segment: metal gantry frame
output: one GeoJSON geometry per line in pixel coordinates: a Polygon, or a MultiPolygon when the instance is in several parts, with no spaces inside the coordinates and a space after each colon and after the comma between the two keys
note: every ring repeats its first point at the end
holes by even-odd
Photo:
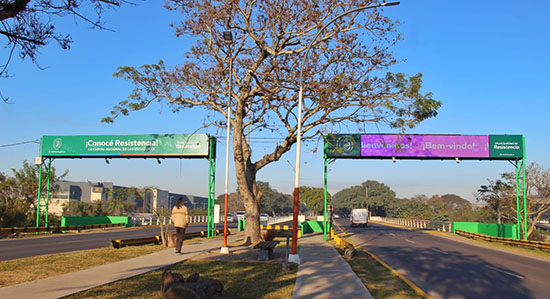
{"type": "Polygon", "coordinates": [[[215,170],[216,166],[215,159],[214,154],[215,156],[215,137],[211,137],[209,143],[210,141],[209,150],[209,158],[208,156],[209,164],[209,178],[208,205],[207,228],[207,237],[209,238],[215,236],[215,225],[214,220],[213,211],[215,200],[215,170]]]}
{"type": "Polygon", "coordinates": [[[517,222],[517,237],[521,238],[522,232],[523,230],[523,239],[527,241],[527,205],[526,201],[527,193],[526,161],[525,159],[526,155],[525,144],[525,137],[523,137],[523,158],[515,161],[515,163],[511,163],[515,166],[516,182],[516,200],[517,222]],[[521,191],[522,205],[524,207],[521,207],[520,202],[520,193],[521,191]],[[523,212],[523,223],[521,222],[522,216],[522,210],[523,212]]]}
{"type": "MultiPolygon", "coordinates": [[[[520,239],[527,240],[527,202],[526,165],[525,137],[523,136],[522,140],[523,158],[512,160],[507,160],[515,167],[516,181],[516,199],[517,221],[517,238],[520,239]]],[[[324,240],[327,241],[327,232],[330,228],[329,225],[327,209],[328,205],[328,165],[336,160],[336,158],[328,158],[326,152],[327,144],[325,135],[324,140],[324,240]]]]}
{"type": "MultiPolygon", "coordinates": [[[[36,228],[40,227],[40,219],[43,214],[45,217],[44,226],[48,228],[48,210],[50,195],[50,190],[51,172],[53,157],[43,156],[39,156],[40,162],[38,173],[38,188],[36,212],[36,228]],[[46,177],[47,183],[46,197],[42,198],[42,173],[44,166],[47,173],[46,177]],[[44,206],[44,210],[40,208],[44,206]]],[[[207,225],[207,237],[213,237],[215,234],[215,228],[213,212],[213,208],[215,200],[215,188],[216,154],[216,137],[212,136],[209,136],[209,152],[208,156],[209,166],[208,206],[207,225]]],[[[99,157],[101,158],[114,158],[112,157],[99,157]]],[[[140,159],[143,157],[135,157],[140,159]]],[[[92,158],[97,159],[98,157],[94,157],[92,158]]]]}
{"type": "Polygon", "coordinates": [[[48,227],[48,210],[50,191],[51,164],[54,158],[46,158],[40,157],[40,161],[38,173],[38,189],[37,202],[36,223],[36,227],[39,227],[41,215],[44,214],[45,216],[45,227],[48,227]],[[44,208],[41,212],[40,208],[41,204],[42,184],[42,173],[43,165],[46,165],[47,177],[46,175],[47,184],[46,197],[44,201],[44,208]],[[45,161],[48,160],[47,166],[45,162],[45,161]]]}

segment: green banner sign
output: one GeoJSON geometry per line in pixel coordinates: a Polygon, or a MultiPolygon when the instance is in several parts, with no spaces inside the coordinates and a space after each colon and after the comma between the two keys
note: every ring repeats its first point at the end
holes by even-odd
{"type": "Polygon", "coordinates": [[[209,135],[203,134],[149,134],[147,135],[91,135],[69,136],[43,136],[41,144],[41,156],[46,157],[139,157],[209,157],[209,135]]]}
{"type": "Polygon", "coordinates": [[[325,154],[330,158],[361,158],[361,134],[331,134],[325,137],[325,154]]]}
{"type": "Polygon", "coordinates": [[[478,159],[482,160],[505,159],[522,159],[524,154],[523,135],[460,135],[438,134],[331,134],[325,137],[325,154],[327,158],[368,158],[373,159],[396,158],[435,159],[478,159]]]}
{"type": "Polygon", "coordinates": [[[512,159],[517,158],[523,158],[523,135],[489,135],[489,142],[490,158],[508,158],[512,159]]]}

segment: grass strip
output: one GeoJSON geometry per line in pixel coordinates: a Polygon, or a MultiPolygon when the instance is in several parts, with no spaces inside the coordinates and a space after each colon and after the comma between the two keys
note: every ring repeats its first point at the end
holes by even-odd
{"type": "Polygon", "coordinates": [[[153,253],[167,248],[159,245],[143,245],[141,246],[128,246],[120,249],[106,248],[76,251],[64,253],[59,253],[4,261],[0,261],[0,287],[4,287],[72,272],[136,257],[153,253]]]}
{"type": "Polygon", "coordinates": [[[333,243],[337,250],[341,254],[351,267],[355,273],[367,288],[374,298],[388,298],[392,299],[413,298],[424,298],[419,294],[398,276],[383,265],[365,251],[357,248],[351,258],[347,257],[344,253],[344,249],[338,248],[337,243],[333,243]]]}
{"type": "MultiPolygon", "coordinates": [[[[225,261],[204,261],[188,260],[170,267],[170,271],[182,274],[185,278],[192,274],[197,272],[203,277],[212,278],[221,281],[224,286],[223,298],[263,298],[268,299],[291,298],[296,278],[297,270],[296,265],[289,270],[282,270],[281,264],[225,261]]],[[[69,296],[64,298],[162,298],[160,291],[160,286],[162,270],[158,270],[124,280],[119,281],[69,296]]]]}

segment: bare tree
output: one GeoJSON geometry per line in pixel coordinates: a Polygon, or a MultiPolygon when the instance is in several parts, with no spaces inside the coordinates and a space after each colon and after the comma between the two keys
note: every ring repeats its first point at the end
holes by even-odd
{"type": "Polygon", "coordinates": [[[527,168],[527,191],[528,197],[527,216],[529,223],[527,233],[527,237],[531,236],[535,228],[536,224],[544,214],[550,212],[550,169],[545,169],[542,165],[535,163],[531,163],[527,168]]]}
{"type": "MultiPolygon", "coordinates": [[[[37,63],[36,57],[39,49],[52,41],[57,42],[62,49],[69,49],[72,41],[71,37],[60,33],[56,31],[53,21],[57,18],[68,16],[72,16],[89,24],[94,28],[105,29],[101,17],[104,11],[107,7],[118,6],[125,0],[4,0],[0,0],[0,35],[5,37],[7,41],[3,43],[8,50],[8,56],[3,58],[4,62],[0,66],[0,77],[9,77],[8,67],[14,53],[17,49],[20,59],[30,58],[33,63],[37,63]],[[91,7],[95,11],[95,15],[91,16],[84,12],[91,7]]],[[[0,98],[6,102],[8,99],[2,96],[0,90],[0,98]]]]}
{"type": "MultiPolygon", "coordinates": [[[[231,76],[234,83],[230,105],[233,140],[233,151],[238,187],[246,209],[246,230],[247,242],[259,241],[259,209],[262,193],[256,182],[256,174],[267,165],[280,159],[282,155],[290,150],[297,138],[297,93],[300,63],[308,45],[319,29],[333,17],[351,8],[375,3],[369,0],[282,1],[278,0],[252,1],[223,0],[215,1],[200,0],[190,1],[173,0],[166,3],[168,9],[182,12],[182,21],[174,25],[177,36],[189,36],[194,43],[183,64],[168,68],[162,62],[136,67],[122,66],[115,75],[135,83],[135,88],[126,101],[121,101],[103,121],[112,122],[118,116],[146,108],[154,101],[166,102],[176,111],[200,106],[206,112],[204,125],[225,128],[227,97],[228,64],[231,60],[234,66],[231,76]],[[275,133],[282,138],[271,151],[256,161],[252,161],[252,148],[245,136],[249,131],[253,134],[262,131],[275,133]],[[230,29],[236,37],[232,50],[224,42],[221,33],[230,29]]],[[[318,138],[324,125],[334,130],[350,125],[356,128],[364,128],[369,124],[387,125],[399,130],[413,127],[425,119],[436,116],[441,103],[433,99],[431,93],[421,94],[422,74],[408,76],[404,74],[387,72],[387,68],[398,62],[389,50],[401,37],[396,31],[396,22],[384,16],[381,10],[375,9],[342,17],[327,29],[313,45],[305,67],[304,100],[302,131],[304,140],[318,138]]]]}
{"type": "MultiPolygon", "coordinates": [[[[546,169],[541,165],[533,162],[527,166],[526,170],[527,208],[526,212],[528,225],[527,230],[527,234],[528,238],[532,235],[537,223],[546,212],[550,211],[550,170],[546,169]]],[[[486,202],[490,208],[494,210],[497,216],[498,223],[501,223],[501,219],[505,219],[512,223],[517,223],[516,192],[516,176],[514,172],[501,174],[501,179],[494,182],[491,180],[489,185],[481,187],[478,191],[478,199],[486,202]]],[[[520,222],[523,223],[523,213],[520,214],[520,222]]]]}

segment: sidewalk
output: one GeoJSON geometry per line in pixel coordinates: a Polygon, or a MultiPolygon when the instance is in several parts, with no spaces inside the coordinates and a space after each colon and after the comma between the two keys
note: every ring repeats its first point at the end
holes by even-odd
{"type": "Polygon", "coordinates": [[[293,292],[292,298],[296,299],[309,298],[373,298],[368,290],[353,271],[349,265],[341,256],[333,246],[323,241],[323,235],[318,233],[304,236],[299,239],[300,246],[300,264],[298,268],[296,283],[293,292]]]}
{"type": "MultiPolygon", "coordinates": [[[[209,250],[220,248],[222,239],[211,239],[198,243],[184,245],[184,255],[176,255],[173,248],[157,252],[152,254],[88,269],[6,287],[0,289],[0,298],[58,298],[116,281],[128,278],[169,266],[178,263],[209,250]]],[[[324,242],[322,234],[313,234],[301,237],[299,241],[301,245],[300,252],[301,263],[298,268],[297,278],[292,297],[297,298],[373,298],[346,262],[332,246],[324,242]]],[[[233,241],[242,238],[242,234],[229,235],[229,240],[233,241]]]]}
{"type": "MultiPolygon", "coordinates": [[[[4,299],[19,298],[58,298],[79,292],[116,281],[128,278],[159,269],[181,262],[201,253],[212,249],[221,247],[223,240],[219,238],[206,240],[202,242],[189,244],[184,244],[184,255],[178,255],[174,253],[174,248],[164,250],[147,255],[100,266],[43,279],[6,287],[0,289],[0,298],[4,299]]],[[[227,239],[232,241],[238,239],[240,234],[230,235],[227,239]]]]}

